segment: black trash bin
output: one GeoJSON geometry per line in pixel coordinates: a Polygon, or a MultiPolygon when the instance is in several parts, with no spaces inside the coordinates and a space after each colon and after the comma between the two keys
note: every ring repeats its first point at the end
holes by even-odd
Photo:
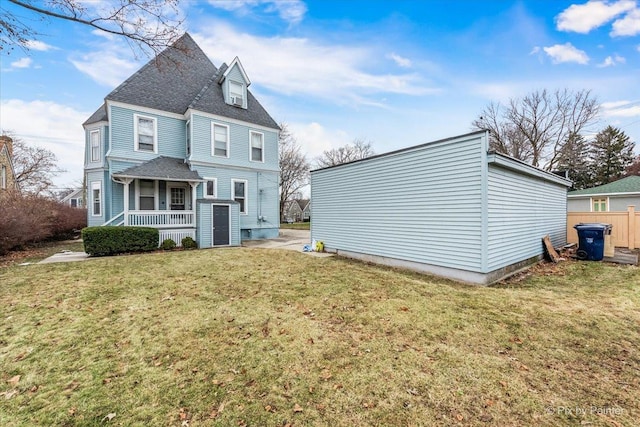
{"type": "Polygon", "coordinates": [[[579,260],[586,260],[599,261],[603,259],[604,255],[605,235],[610,234],[612,226],[610,224],[598,223],[579,223],[574,226],[578,234],[579,246],[576,254],[579,260]]]}

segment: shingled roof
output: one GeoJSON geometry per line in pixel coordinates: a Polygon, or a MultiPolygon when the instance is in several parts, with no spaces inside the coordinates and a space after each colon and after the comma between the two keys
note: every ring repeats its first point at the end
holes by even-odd
{"type": "Polygon", "coordinates": [[[106,106],[104,103],[82,124],[86,125],[103,121],[107,121],[107,117],[106,106]]]}
{"type": "Polygon", "coordinates": [[[164,156],[160,156],[144,163],[126,169],[121,172],[112,174],[117,178],[140,178],[181,181],[201,181],[203,180],[196,171],[192,171],[183,159],[168,157],[164,156]]]}
{"type": "Polygon", "coordinates": [[[611,194],[640,194],[640,176],[631,176],[606,184],[586,189],[569,192],[567,197],[573,197],[593,195],[598,194],[598,195],[611,194]]]}
{"type": "MultiPolygon", "coordinates": [[[[183,115],[189,107],[200,111],[244,121],[276,129],[280,129],[277,124],[248,90],[248,109],[239,108],[229,105],[225,102],[219,80],[221,74],[189,34],[185,33],[182,37],[135,73],[110,93],[105,99],[183,115]]],[[[84,125],[106,119],[106,110],[102,116],[100,108],[86,121],[84,125]]]]}

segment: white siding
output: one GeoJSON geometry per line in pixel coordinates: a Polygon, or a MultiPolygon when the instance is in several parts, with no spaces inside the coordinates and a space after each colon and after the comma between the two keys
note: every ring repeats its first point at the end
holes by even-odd
{"type": "Polygon", "coordinates": [[[565,186],[490,164],[488,174],[488,225],[487,236],[488,272],[543,254],[542,237],[549,234],[555,246],[566,244],[566,234],[567,190],[565,186]]]}
{"type": "Polygon", "coordinates": [[[311,188],[312,206],[312,237],[323,242],[327,248],[386,257],[476,272],[482,271],[482,176],[486,142],[483,134],[471,134],[463,137],[431,143],[412,149],[351,164],[312,172],[311,188]]]}

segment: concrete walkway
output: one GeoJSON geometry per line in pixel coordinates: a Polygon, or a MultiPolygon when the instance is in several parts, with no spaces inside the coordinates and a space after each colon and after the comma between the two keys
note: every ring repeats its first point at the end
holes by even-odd
{"type": "MultiPolygon", "coordinates": [[[[303,252],[303,246],[311,243],[309,230],[298,230],[284,229],[280,231],[280,236],[275,239],[270,239],[250,241],[244,241],[242,244],[243,247],[251,248],[282,249],[303,252]]],[[[39,262],[39,264],[83,261],[90,257],[84,252],[77,252],[65,251],[56,254],[39,262]]],[[[328,253],[306,252],[310,255],[320,257],[326,257],[333,255],[328,253]]]]}
{"type": "Polygon", "coordinates": [[[86,260],[89,256],[86,252],[80,252],[64,251],[53,255],[39,262],[39,264],[56,263],[61,262],[73,262],[82,261],[86,260]]]}
{"type": "MultiPolygon", "coordinates": [[[[279,238],[274,239],[270,239],[241,242],[243,247],[254,248],[276,249],[293,250],[291,251],[303,252],[304,245],[311,245],[310,230],[303,230],[281,229],[279,238]]],[[[308,252],[304,252],[310,255],[320,257],[326,257],[333,255],[328,253],[308,252]]]]}

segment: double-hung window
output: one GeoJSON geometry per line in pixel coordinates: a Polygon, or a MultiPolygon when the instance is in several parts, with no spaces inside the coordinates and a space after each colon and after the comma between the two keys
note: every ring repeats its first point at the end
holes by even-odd
{"type": "Polygon", "coordinates": [[[240,83],[233,81],[229,81],[229,92],[231,104],[236,106],[243,107],[244,105],[244,85],[240,83]]]}
{"type": "Polygon", "coordinates": [[[228,126],[213,123],[211,131],[212,135],[212,155],[222,157],[229,157],[229,130],[228,126]]]}
{"type": "Polygon", "coordinates": [[[155,182],[151,180],[139,180],[139,210],[155,210],[155,182]]]}
{"type": "Polygon", "coordinates": [[[136,151],[157,152],[157,123],[155,118],[138,115],[134,115],[135,133],[135,147],[136,151]]]}
{"type": "Polygon", "coordinates": [[[100,130],[95,130],[90,132],[91,156],[91,162],[98,162],[100,159],[100,130]]]}
{"type": "Polygon", "coordinates": [[[3,165],[1,166],[0,175],[0,188],[2,189],[6,189],[7,187],[7,169],[5,165],[3,165]]]}
{"type": "Polygon", "coordinates": [[[217,179],[215,178],[205,178],[204,187],[204,198],[215,199],[217,196],[217,179]]]}
{"type": "Polygon", "coordinates": [[[238,180],[234,179],[232,182],[232,199],[240,204],[240,214],[248,214],[247,199],[247,190],[248,184],[246,180],[238,180]]]}
{"type": "Polygon", "coordinates": [[[608,210],[607,203],[607,199],[605,198],[600,198],[598,199],[592,199],[592,211],[595,212],[607,212],[608,210]]]}
{"type": "Polygon", "coordinates": [[[91,186],[92,214],[94,216],[101,216],[101,182],[92,182],[91,186]]]}
{"type": "Polygon", "coordinates": [[[260,162],[264,162],[264,136],[262,133],[251,131],[250,134],[250,161],[260,162]]]}

